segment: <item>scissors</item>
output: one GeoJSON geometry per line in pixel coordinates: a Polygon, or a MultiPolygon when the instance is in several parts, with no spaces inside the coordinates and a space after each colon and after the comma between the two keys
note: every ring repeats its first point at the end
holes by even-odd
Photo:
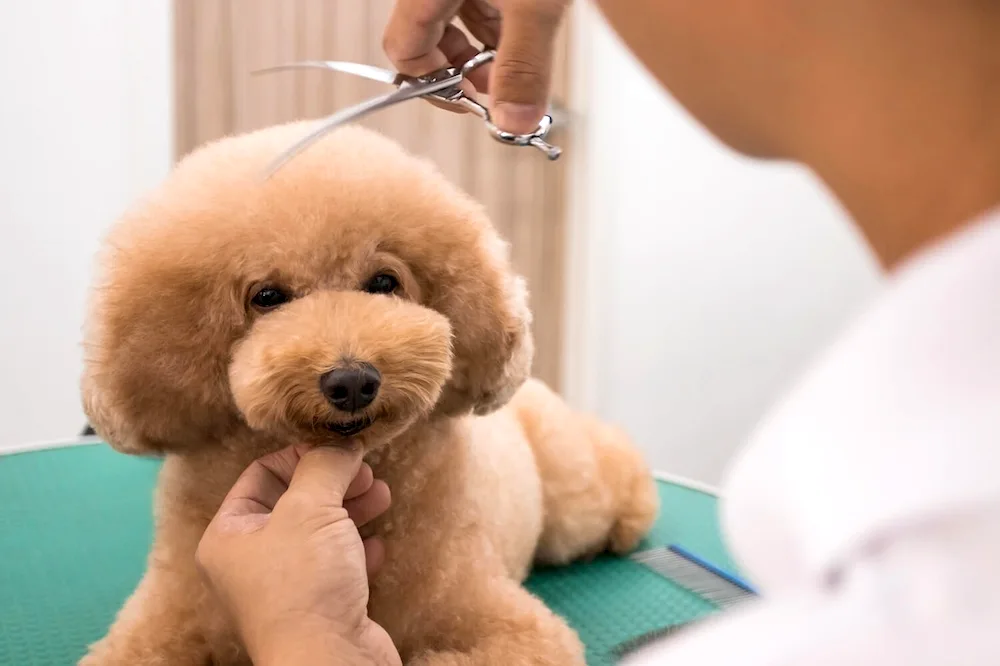
{"type": "Polygon", "coordinates": [[[412,77],[373,66],[343,61],[302,61],[256,70],[254,75],[296,69],[311,68],[322,69],[355,75],[375,81],[395,85],[397,90],[365,101],[337,112],[321,121],[318,127],[279,156],[268,168],[269,176],[337,127],[387,107],[416,98],[426,98],[447,106],[457,107],[474,113],[482,120],[491,136],[501,143],[516,146],[532,146],[542,151],[551,160],[557,160],[562,150],[544,141],[552,125],[552,116],[544,115],[534,132],[527,134],[514,134],[500,129],[492,122],[487,108],[464,93],[460,84],[471,72],[495,59],[495,51],[486,49],[459,66],[444,68],[420,77],[412,77]]]}

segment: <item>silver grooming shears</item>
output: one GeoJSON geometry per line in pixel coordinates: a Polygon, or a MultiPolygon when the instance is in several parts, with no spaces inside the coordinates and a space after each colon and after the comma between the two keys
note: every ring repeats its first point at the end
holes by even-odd
{"type": "Polygon", "coordinates": [[[408,76],[364,64],[338,61],[303,61],[257,70],[254,75],[293,69],[316,68],[346,73],[397,86],[397,90],[340,111],[322,120],[317,128],[278,157],[268,170],[269,176],[335,128],[379,110],[411,99],[426,98],[441,104],[459,107],[475,114],[483,121],[492,137],[502,143],[515,146],[532,146],[544,152],[550,160],[558,159],[562,150],[544,141],[552,125],[552,116],[545,115],[534,132],[527,134],[515,134],[501,130],[491,120],[488,109],[464,93],[460,85],[469,73],[494,59],[495,51],[485,50],[458,67],[445,68],[420,77],[408,76]]]}

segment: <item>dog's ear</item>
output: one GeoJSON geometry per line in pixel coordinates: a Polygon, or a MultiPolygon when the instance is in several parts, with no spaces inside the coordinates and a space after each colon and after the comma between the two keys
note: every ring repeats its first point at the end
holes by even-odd
{"type": "Polygon", "coordinates": [[[147,230],[157,222],[157,216],[140,214],[115,226],[100,259],[97,284],[92,292],[84,334],[84,365],[81,385],[84,410],[96,432],[118,451],[135,454],[160,454],[196,447],[209,438],[222,436],[239,422],[227,385],[228,357],[232,342],[243,319],[240,305],[228,285],[221,287],[218,272],[224,269],[201,257],[184,233],[196,233],[197,225],[177,226],[170,234],[148,235],[147,230]]]}
{"type": "Polygon", "coordinates": [[[472,411],[477,414],[487,414],[505,405],[529,375],[534,351],[527,291],[523,278],[513,273],[509,263],[507,245],[501,241],[487,221],[483,226],[477,240],[461,248],[455,248],[442,263],[448,275],[439,277],[432,294],[434,302],[430,305],[450,319],[453,331],[453,371],[438,406],[441,410],[452,414],[472,411]]]}
{"type": "Polygon", "coordinates": [[[98,371],[94,371],[92,363],[86,365],[81,387],[84,410],[95,433],[116,450],[124,453],[138,455],[161,455],[177,448],[170,443],[175,440],[169,435],[160,440],[154,439],[150,434],[148,428],[151,424],[149,420],[143,421],[135,417],[128,398],[109,387],[111,383],[98,371]]]}

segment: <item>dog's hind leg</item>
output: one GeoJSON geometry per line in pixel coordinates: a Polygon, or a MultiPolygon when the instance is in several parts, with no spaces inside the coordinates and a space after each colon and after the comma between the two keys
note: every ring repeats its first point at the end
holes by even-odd
{"type": "Polygon", "coordinates": [[[659,503],[655,483],[641,455],[623,432],[591,417],[571,410],[563,400],[541,382],[529,380],[515,396],[509,406],[519,420],[532,448],[542,482],[544,502],[544,526],[536,557],[540,563],[559,564],[607,550],[621,554],[631,551],[648,531],[655,520],[659,503]]]}

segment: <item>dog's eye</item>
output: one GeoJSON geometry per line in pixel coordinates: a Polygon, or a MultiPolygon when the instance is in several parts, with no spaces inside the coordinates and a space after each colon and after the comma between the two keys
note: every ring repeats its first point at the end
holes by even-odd
{"type": "Polygon", "coordinates": [[[378,274],[371,278],[367,283],[364,288],[366,292],[374,294],[390,294],[396,291],[399,286],[399,282],[397,278],[390,274],[378,274]]]}
{"type": "Polygon", "coordinates": [[[263,310],[272,309],[290,300],[288,294],[280,289],[273,287],[264,287],[257,292],[251,299],[251,304],[256,307],[263,310]]]}

